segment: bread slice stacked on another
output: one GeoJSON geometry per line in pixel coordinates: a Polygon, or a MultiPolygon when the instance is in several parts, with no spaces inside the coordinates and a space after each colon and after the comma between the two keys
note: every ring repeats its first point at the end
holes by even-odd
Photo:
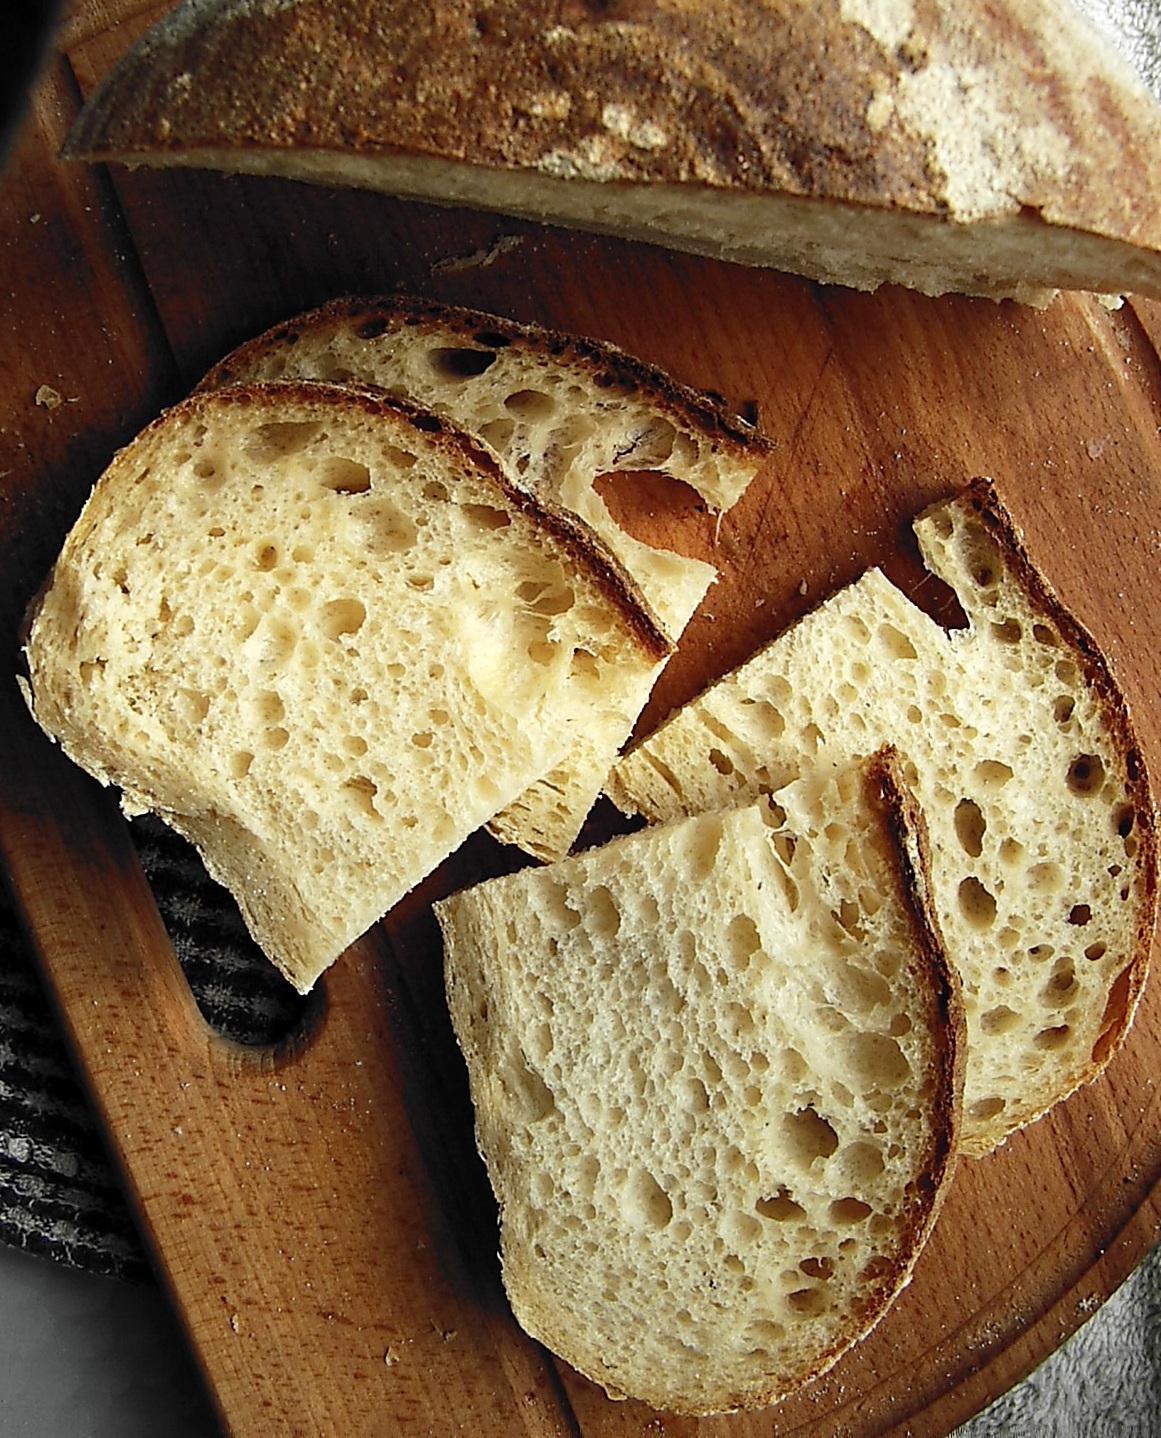
{"type": "MultiPolygon", "coordinates": [[[[343,299],[294,318],[241,346],[212,369],[199,388],[291,378],[382,388],[451,419],[494,448],[513,483],[583,519],[604,541],[635,581],[640,597],[672,640],[677,641],[717,574],[711,564],[639,542],[614,520],[599,491],[598,480],[614,472],[659,472],[688,485],[714,510],[727,510],[740,498],[771,449],[769,441],[724,407],[608,344],[568,336],[481,312],[408,297],[343,299]]],[[[613,703],[569,716],[571,742],[565,758],[492,821],[493,833],[543,859],[560,858],[570,849],[651,691],[658,672],[628,668],[604,678],[613,703]]]]}
{"type": "Polygon", "coordinates": [[[1161,295],[1161,105],[1093,23],[1072,4],[1051,0],[930,0],[922,5],[866,0],[709,0],[605,6],[527,0],[439,0],[420,9],[404,0],[189,0],[161,19],[124,57],[90,98],[65,145],[72,158],[157,166],[189,166],[364,188],[602,232],[867,289],[889,281],[932,294],[954,291],[1043,302],[1058,288],[1161,295]]]}
{"type": "Polygon", "coordinates": [[[1031,564],[1008,512],[989,483],[979,481],[964,494],[925,512],[914,526],[928,568],[953,588],[968,622],[965,628],[944,629],[874,570],[812,612],[762,651],[677,712],[627,754],[614,770],[609,793],[623,809],[659,821],[742,802],[889,742],[900,750],[931,835],[934,900],[944,938],[964,983],[969,1033],[964,1150],[981,1155],[1100,1072],[1128,1029],[1145,977],[1156,912],[1156,834],[1152,794],[1124,699],[1099,649],[1031,564]]]}
{"type": "Polygon", "coordinates": [[[528,1332],[617,1397],[634,1396],[660,1409],[697,1414],[764,1406],[819,1374],[877,1321],[906,1282],[943,1198],[954,1163],[962,1084],[962,1011],[927,901],[922,824],[889,751],[865,763],[810,775],[777,795],[777,809],[762,802],[646,829],[550,865],[483,882],[438,903],[450,1010],[470,1076],[478,1142],[499,1202],[503,1278],[516,1316],[528,1332]]]}
{"type": "Polygon", "coordinates": [[[117,455],[96,484],[33,611],[26,646],[29,698],[35,718],[80,766],[121,790],[127,812],[154,811],[198,846],[210,872],[232,891],[260,946],[303,992],[339,953],[464,840],[568,753],[571,720],[595,708],[631,725],[615,707],[624,674],[651,675],[671,645],[636,599],[631,581],[590,531],[569,515],[511,485],[492,453],[450,422],[381,395],[286,381],[194,395],[161,416],[117,455]]]}

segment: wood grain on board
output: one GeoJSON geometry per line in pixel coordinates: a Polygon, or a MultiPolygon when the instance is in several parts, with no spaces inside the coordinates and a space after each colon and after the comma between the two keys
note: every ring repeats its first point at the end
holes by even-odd
{"type": "MultiPolygon", "coordinates": [[[[658,687],[643,728],[873,562],[925,603],[933,599],[908,530],[914,513],[982,472],[997,480],[1043,570],[1106,650],[1131,700],[1147,762],[1161,776],[1159,553],[1161,549],[1161,309],[1063,297],[1045,311],[887,290],[869,296],[623,243],[369,195],[223,175],[110,171],[61,164],[56,151],[83,95],[159,6],[94,0],[71,10],[1,183],[0,605],[6,673],[13,673],[20,614],[108,455],[233,344],[309,305],[345,292],[412,291],[610,339],[756,416],[779,448],[742,503],[719,523],[676,484],[612,482],[608,497],[640,532],[713,559],[722,573],[658,687]]],[[[35,732],[10,681],[0,686],[0,853],[67,1033],[146,1235],[230,1433],[420,1433],[638,1435],[943,1435],[1022,1376],[1097,1307],[1155,1241],[1161,1215],[1161,975],[1153,974],[1129,1040],[1103,1077],[986,1160],[964,1164],[912,1283],[876,1330],[811,1388],[764,1413],[692,1421],[613,1401],[527,1341],[510,1317],[498,1282],[492,1202],[472,1143],[466,1086],[445,1014],[430,898],[508,862],[499,847],[476,838],[328,973],[301,1029],[275,1050],[246,1050],[209,1031],[193,1003],[113,798],[79,774],[35,732]]]]}

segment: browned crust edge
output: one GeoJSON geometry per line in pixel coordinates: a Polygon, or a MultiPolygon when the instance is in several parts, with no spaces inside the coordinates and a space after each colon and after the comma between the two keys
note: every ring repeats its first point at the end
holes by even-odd
{"type": "MultiPolygon", "coordinates": [[[[1102,1029],[1092,1051],[1090,1070],[1082,1085],[1098,1077],[1128,1033],[1147,980],[1158,913],[1158,812],[1152,784],[1129,706],[1110,661],[1088,629],[1062,601],[1028,552],[1023,534],[990,477],[976,477],[954,501],[968,506],[994,539],[1031,604],[1057,628],[1082,667],[1086,682],[1097,696],[1104,718],[1123,761],[1128,790],[1134,809],[1134,829],[1140,849],[1137,862],[1143,889],[1134,953],[1110,989],[1102,1029]]],[[[923,513],[948,507],[941,502],[923,513]]]]}
{"type": "Polygon", "coordinates": [[[484,470],[509,504],[567,548],[578,567],[587,572],[618,613],[641,647],[658,663],[672,655],[674,644],[638,597],[635,583],[593,530],[576,517],[511,483],[493,450],[449,420],[399,398],[365,388],[335,386],[313,381],[280,380],[195,392],[156,417],[142,432],[142,439],[166,424],[169,415],[201,406],[231,408],[257,407],[275,401],[320,407],[332,413],[346,404],[357,406],[366,417],[393,414],[429,436],[430,442],[450,457],[484,470]]]}
{"type": "Polygon", "coordinates": [[[505,347],[517,344],[533,355],[548,354],[564,363],[574,363],[591,373],[598,384],[603,378],[632,387],[660,409],[679,412],[690,425],[703,430],[739,461],[754,459],[755,467],[777,447],[774,441],[709,393],[681,383],[660,368],[607,341],[575,335],[469,307],[445,303],[415,295],[343,295],[280,322],[238,346],[207,371],[195,388],[194,393],[235,383],[233,375],[273,348],[294,344],[299,336],[346,324],[371,327],[370,340],[375,326],[389,327],[396,322],[419,325],[429,321],[451,330],[471,346],[488,347],[487,335],[501,339],[505,347]]]}

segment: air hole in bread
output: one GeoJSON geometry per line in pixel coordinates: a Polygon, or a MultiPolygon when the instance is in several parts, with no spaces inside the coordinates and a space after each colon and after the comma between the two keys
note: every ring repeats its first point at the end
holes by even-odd
{"type": "Polygon", "coordinates": [[[747,913],[736,914],[730,921],[727,930],[727,956],[732,965],[739,971],[745,968],[760,950],[762,946],[760,933],[753,919],[747,913]]]}
{"type": "Polygon", "coordinates": [[[913,660],[917,657],[915,649],[910,639],[892,624],[883,623],[878,626],[876,638],[890,660],[913,660]]]}
{"type": "Polygon", "coordinates": [[[1092,915],[1091,907],[1087,904],[1076,904],[1070,909],[1067,920],[1069,924],[1080,926],[1086,925],[1091,921],[1092,915]]]}
{"type": "Polygon", "coordinates": [[[618,907],[609,889],[603,885],[594,887],[588,897],[587,919],[590,928],[599,938],[613,938],[620,929],[621,917],[618,907]]]}
{"type": "Polygon", "coordinates": [[[967,1107],[968,1114],[976,1122],[985,1123],[998,1117],[1004,1110],[1006,1106],[1005,1098],[995,1095],[975,1100],[967,1107]]]}
{"type": "Polygon", "coordinates": [[[258,426],[249,433],[243,445],[245,451],[256,463],[269,464],[302,452],[320,435],[323,427],[319,421],[275,421],[258,426]]]}
{"type": "Polygon", "coordinates": [[[550,1118],[556,1111],[556,1105],[551,1090],[543,1078],[520,1058],[509,1060],[501,1072],[501,1081],[518,1105],[527,1122],[542,1122],[550,1118]]]}
{"type": "Polygon", "coordinates": [[[828,1214],[832,1222],[841,1226],[848,1226],[860,1223],[872,1213],[870,1205],[854,1197],[844,1197],[831,1202],[828,1209],[828,1214]]]}
{"type": "Polygon", "coordinates": [[[526,581],[518,586],[517,594],[522,602],[539,614],[549,616],[567,613],[575,604],[575,596],[569,587],[549,585],[539,581],[526,581]]]}
{"type": "Polygon", "coordinates": [[[794,1163],[805,1169],[817,1160],[829,1157],[838,1148],[839,1142],[836,1132],[827,1120],[819,1114],[813,1106],[808,1105],[802,1109],[784,1116],[782,1124],[783,1135],[788,1155],[794,1163]]]}
{"type": "Polygon", "coordinates": [[[535,422],[547,419],[555,413],[557,407],[555,399],[545,391],[532,388],[526,388],[507,395],[504,400],[505,409],[518,418],[527,421],[535,422]]]}
{"type": "MultiPolygon", "coordinates": [[[[963,560],[973,582],[981,589],[990,589],[997,585],[1003,577],[1005,568],[1002,553],[995,539],[985,530],[977,525],[973,525],[960,531],[959,540],[963,560]]],[[[949,531],[945,538],[952,537],[949,531]]]]}
{"type": "Polygon", "coordinates": [[[1016,645],[1022,638],[1022,630],[1018,621],[1012,617],[1003,620],[994,622],[991,627],[993,637],[1000,643],[1016,645]]]}
{"type": "Polygon", "coordinates": [[[898,1088],[910,1076],[910,1066],[900,1044],[889,1035],[873,1032],[847,1034],[842,1043],[842,1052],[847,1070],[851,1073],[861,1086],[870,1087],[898,1088]]]}
{"type": "Polygon", "coordinates": [[[975,875],[962,879],[957,892],[959,910],[966,923],[974,929],[981,930],[989,928],[995,921],[997,910],[996,900],[975,875]]]}
{"type": "Polygon", "coordinates": [[[253,563],[255,568],[262,572],[270,572],[277,566],[279,557],[277,546],[270,541],[264,540],[255,545],[253,553],[253,563]]]}
{"type": "Polygon", "coordinates": [[[625,1188],[624,1201],[626,1216],[630,1222],[641,1228],[658,1230],[667,1227],[673,1216],[673,1207],[670,1198],[655,1177],[646,1169],[638,1168],[632,1174],[625,1188]]]}
{"type": "MultiPolygon", "coordinates": [[[[332,492],[349,495],[364,494],[372,488],[371,472],[366,464],[338,455],[330,455],[321,461],[315,472],[319,484],[332,492]]],[[[399,455],[405,452],[396,450],[399,455]]],[[[410,460],[414,464],[414,455],[410,460]]]]}
{"type": "Polygon", "coordinates": [[[1052,976],[1048,983],[1041,991],[1039,996],[1042,1003],[1048,1007],[1064,1007],[1077,994],[1078,986],[1075,971],[1070,961],[1065,961],[1052,976]]]}
{"type": "Polygon", "coordinates": [[[832,1168],[836,1173],[836,1179],[841,1177],[851,1189],[865,1189],[881,1177],[885,1169],[885,1160],[881,1148],[869,1140],[858,1140],[847,1144],[832,1162],[832,1168]]]}
{"type": "Polygon", "coordinates": [[[1016,1011],[1005,1005],[1000,1005],[983,1013],[980,1018],[980,1028],[987,1035],[1002,1035],[1012,1032],[1020,1026],[1020,1016],[1016,1011]]]}
{"type": "Polygon", "coordinates": [[[379,788],[368,775],[353,776],[341,785],[342,794],[348,799],[355,810],[373,818],[380,818],[379,813],[375,806],[374,800],[379,788]]]}
{"type": "Polygon", "coordinates": [[[1058,1026],[1046,1028],[1038,1032],[1033,1040],[1033,1044],[1037,1049],[1051,1051],[1066,1047],[1069,1043],[1071,1031],[1067,1023],[1058,1026]]]}
{"type": "Polygon", "coordinates": [[[321,630],[327,638],[337,641],[345,636],[357,633],[366,620],[366,607],[358,598],[347,596],[328,601],[321,608],[319,621],[321,630]]]}
{"type": "Polygon", "coordinates": [[[1083,754],[1076,757],[1069,766],[1067,777],[1067,784],[1070,792],[1079,796],[1093,796],[1099,794],[1104,782],[1105,774],[1103,762],[1098,755],[1083,754]]]}
{"type": "Polygon", "coordinates": [[[1026,884],[1030,892],[1048,894],[1059,890],[1064,880],[1064,869],[1055,861],[1043,861],[1030,866],[1026,873],[1026,884]]]}
{"type": "Polygon", "coordinates": [[[511,516],[506,510],[483,504],[467,504],[462,507],[462,512],[476,525],[482,529],[498,530],[508,526],[512,523],[511,516]]]}
{"type": "Polygon", "coordinates": [[[979,857],[982,852],[984,834],[986,830],[986,822],[980,808],[974,801],[964,798],[957,804],[954,815],[954,827],[957,839],[964,850],[970,857],[979,857]]]}
{"type": "Polygon", "coordinates": [[[504,417],[485,421],[478,426],[478,435],[500,453],[505,453],[513,439],[516,428],[515,421],[510,418],[504,417]]]}
{"type": "Polygon", "coordinates": [[[827,1305],[827,1299],[823,1290],[815,1286],[794,1290],[786,1296],[786,1304],[793,1316],[813,1317],[822,1313],[827,1305]]]}
{"type": "Polygon", "coordinates": [[[799,1221],[806,1217],[806,1210],[790,1196],[788,1189],[782,1187],[769,1197],[759,1198],[755,1204],[755,1210],[763,1218],[777,1222],[799,1221]]]}
{"type": "Polygon", "coordinates": [[[463,347],[441,347],[432,348],[428,353],[429,364],[438,377],[459,382],[485,373],[495,362],[497,356],[488,350],[463,347]]]}

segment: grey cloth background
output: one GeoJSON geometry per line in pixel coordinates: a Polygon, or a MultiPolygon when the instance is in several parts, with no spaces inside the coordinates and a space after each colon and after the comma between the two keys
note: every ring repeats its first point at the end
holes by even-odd
{"type": "MultiPolygon", "coordinates": [[[[151,1285],[153,1278],[115,1174],[109,1164],[15,915],[0,890],[0,1242],[77,1270],[103,1274],[136,1285],[151,1285]]],[[[1106,1305],[1033,1374],[956,1432],[955,1438],[1161,1438],[1161,1247],[1153,1252],[1106,1305]]],[[[194,853],[160,824],[140,819],[132,827],[142,861],[193,992],[211,1024],[242,1043],[265,1043],[296,1023],[302,1001],[257,953],[228,897],[207,879],[194,853]]],[[[1161,0],[1075,0],[1108,34],[1161,96],[1161,0]]]]}

